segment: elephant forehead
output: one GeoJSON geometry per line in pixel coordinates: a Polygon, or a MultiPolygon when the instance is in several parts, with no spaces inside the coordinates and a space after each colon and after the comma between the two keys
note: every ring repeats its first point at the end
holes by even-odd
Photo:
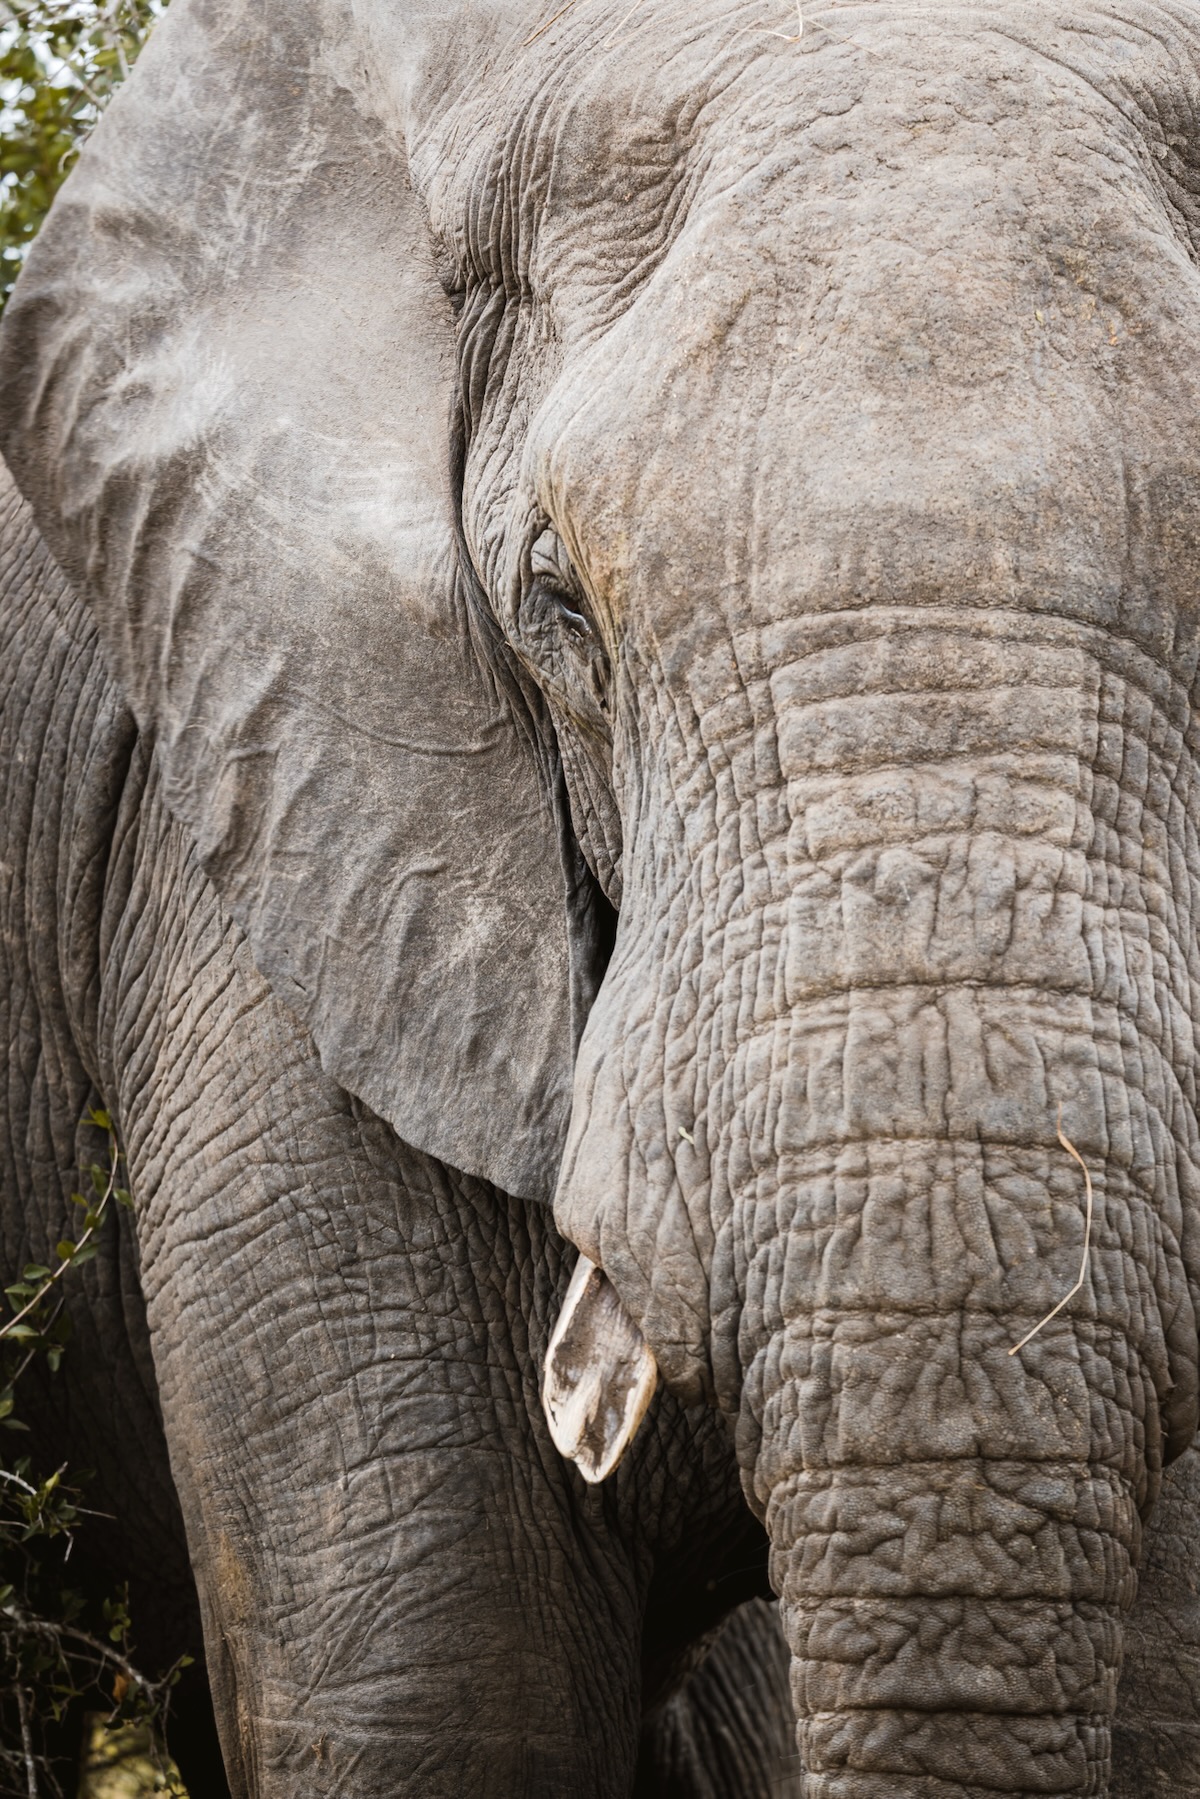
{"type": "Polygon", "coordinates": [[[618,596],[630,627],[694,643],[698,606],[718,599],[738,622],[875,601],[1051,604],[1101,624],[1128,617],[1131,596],[1146,614],[1135,635],[1157,651],[1164,619],[1195,614],[1200,582],[1200,273],[1137,162],[1061,165],[1049,154],[1030,163],[1033,192],[1022,201],[987,162],[970,156],[924,183],[867,171],[835,197],[833,177],[803,185],[782,169],[767,200],[737,185],[702,196],[669,256],[616,323],[565,368],[531,426],[530,451],[541,501],[585,557],[592,585],[618,596]],[[948,231],[944,212],[953,204],[959,232],[948,231]],[[937,183],[954,190],[940,206],[937,183]]]}
{"type": "Polygon", "coordinates": [[[1200,333],[1194,118],[1200,111],[1200,8],[1192,4],[1068,8],[855,5],[802,14],[804,33],[767,26],[762,9],[575,1],[544,31],[539,20],[458,88],[435,126],[426,119],[415,162],[433,217],[468,289],[504,292],[521,320],[492,368],[474,464],[489,474],[474,528],[500,585],[513,584],[519,545],[503,521],[528,517],[531,484],[617,612],[642,606],[690,631],[698,596],[720,586],[743,615],[747,599],[765,615],[891,594],[916,599],[975,581],[1004,604],[1035,584],[1119,590],[1128,565],[1157,592],[1156,611],[1194,606],[1200,525],[1200,399],[1194,347],[1200,333]]]}
{"type": "Polygon", "coordinates": [[[879,3],[824,6],[704,0],[684,8],[669,0],[573,0],[557,9],[547,0],[544,11],[523,4],[511,18],[507,43],[499,46],[490,13],[486,54],[470,55],[451,33],[439,47],[440,77],[426,80],[408,114],[413,167],[438,227],[469,272],[491,275],[578,297],[595,314],[598,287],[619,305],[633,278],[644,278],[684,223],[692,200],[706,182],[729,180],[801,146],[812,168],[824,154],[851,146],[883,169],[918,136],[921,159],[930,170],[964,126],[988,131],[987,153],[999,161],[1027,155],[1029,133],[1056,138],[1059,154],[1080,150],[1070,134],[1091,127],[1091,151],[1120,158],[1131,126],[1156,159],[1155,179],[1178,200],[1186,224],[1198,157],[1194,121],[1200,101],[1200,11],[1192,0],[1165,6],[1136,0],[1086,7],[879,3]]]}

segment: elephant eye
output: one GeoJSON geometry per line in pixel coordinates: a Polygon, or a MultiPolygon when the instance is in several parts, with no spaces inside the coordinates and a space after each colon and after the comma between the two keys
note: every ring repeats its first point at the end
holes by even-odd
{"type": "Polygon", "coordinates": [[[594,638],[596,634],[579,579],[571,563],[561,536],[551,528],[546,528],[535,541],[530,551],[530,569],[534,589],[552,603],[557,614],[574,634],[581,637],[594,638]]]}

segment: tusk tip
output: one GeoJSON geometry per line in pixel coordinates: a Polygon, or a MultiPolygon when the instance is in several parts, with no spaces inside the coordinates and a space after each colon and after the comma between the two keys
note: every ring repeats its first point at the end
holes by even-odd
{"type": "Polygon", "coordinates": [[[554,1447],[576,1465],[587,1484],[600,1484],[614,1471],[637,1432],[657,1386],[657,1366],[652,1352],[604,1272],[581,1253],[547,1351],[542,1394],[543,1408],[554,1447]]]}

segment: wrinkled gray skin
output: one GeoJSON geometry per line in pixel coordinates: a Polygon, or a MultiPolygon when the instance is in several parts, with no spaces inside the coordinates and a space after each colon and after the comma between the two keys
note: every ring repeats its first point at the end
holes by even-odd
{"type": "MultiPolygon", "coordinates": [[[[97,1469],[87,1500],[110,1517],[82,1534],[72,1571],[107,1594],[127,1578],[142,1665],[157,1672],[185,1651],[206,1656],[234,1795],[628,1794],[689,1799],[773,1799],[793,1792],[795,1759],[786,1652],[773,1606],[744,1602],[689,1681],[724,1615],[766,1587],[766,1538],[743,1504],[731,1443],[713,1414],[661,1404],[614,1482],[589,1491],[547,1442],[537,1378],[569,1260],[545,1208],[513,1200],[418,1153],[322,1072],[308,1034],[267,988],[163,798],[155,757],[105,670],[87,614],[39,547],[28,515],[0,467],[3,837],[0,841],[0,1004],[4,1025],[3,1265],[53,1257],[80,1166],[102,1146],[78,1121],[100,1095],[117,1110],[128,1155],[137,1226],[121,1213],[73,1301],[75,1336],[59,1378],[21,1401],[43,1461],[97,1469]]],[[[194,1799],[216,1799],[224,1784],[204,1682],[193,1673],[175,1694],[170,1739],[194,1799]]]]}
{"type": "MultiPolygon", "coordinates": [[[[116,1108],[130,1155],[150,1348],[234,1788],[257,1794],[625,1793],[634,1777],[640,1621],[658,1583],[693,1596],[746,1560],[728,1443],[772,1549],[809,1799],[1106,1792],[1123,1627],[1163,1470],[1196,1436],[1200,1189],[1195,1105],[1200,601],[1200,4],[847,4],[803,16],[764,4],[380,0],[177,0],[35,245],[3,330],[0,444],[57,562],[82,595],[139,738],[102,806],[79,694],[52,731],[74,783],[68,815],[35,794],[28,840],[57,844],[55,938],[79,1069],[116,1108]],[[655,1352],[668,1390],[612,1489],[586,1494],[553,1457],[536,1416],[537,1362],[562,1284],[560,1232],[604,1267],[655,1352]],[[1069,1308],[1014,1357],[1008,1354],[1076,1278],[1084,1236],[1080,1172],[1054,1141],[1056,1107],[1096,1186],[1089,1278],[1069,1308]]],[[[1181,1461],[1135,1630],[1113,1792],[1178,1794],[1196,1787],[1193,1561],[1183,1553],[1200,1486],[1181,1461]]],[[[10,1027],[48,1095],[56,1004],[10,1027]]],[[[659,1763],[717,1712],[697,1673],[694,1724],[659,1709],[659,1763]]],[[[50,679],[36,643],[21,693],[50,679]]]]}

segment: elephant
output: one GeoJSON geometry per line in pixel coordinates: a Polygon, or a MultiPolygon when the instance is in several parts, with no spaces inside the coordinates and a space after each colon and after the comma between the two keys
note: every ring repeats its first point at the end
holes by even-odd
{"type": "MultiPolygon", "coordinates": [[[[1200,797],[1200,7],[1195,0],[632,0],[175,0],[55,201],[0,328],[5,593],[5,1245],[40,1254],[57,1228],[89,1103],[116,1119],[133,1192],[78,1298],[77,1347],[38,1400],[46,1442],[87,1443],[114,1517],[97,1558],[129,1568],[154,1654],[199,1638],[230,1790],[240,1799],[786,1793],[837,1799],[1200,1793],[1196,1582],[1200,1170],[1196,1107],[1200,797]]],[[[199,1680],[179,1740],[219,1791],[199,1680]]]]}

